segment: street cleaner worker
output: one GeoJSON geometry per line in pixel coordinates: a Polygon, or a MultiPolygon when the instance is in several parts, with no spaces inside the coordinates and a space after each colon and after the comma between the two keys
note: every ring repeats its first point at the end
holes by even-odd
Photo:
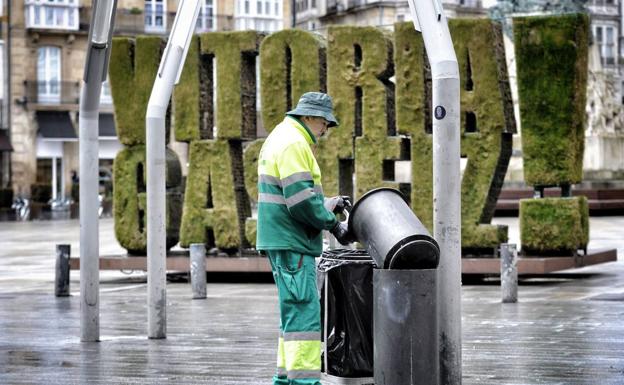
{"type": "Polygon", "coordinates": [[[302,95],[295,109],[287,112],[284,120],[274,128],[263,145],[258,159],[258,212],[256,249],[268,256],[277,288],[280,313],[280,331],[276,373],[273,379],[273,385],[320,385],[321,359],[321,341],[320,304],[316,282],[315,258],[322,253],[322,230],[329,230],[341,244],[348,244],[351,240],[347,225],[337,220],[334,212],[341,212],[345,207],[350,205],[349,198],[341,196],[325,199],[321,186],[321,173],[311,148],[330,127],[339,125],[333,114],[332,100],[327,94],[316,92],[309,92],[302,95]]]}

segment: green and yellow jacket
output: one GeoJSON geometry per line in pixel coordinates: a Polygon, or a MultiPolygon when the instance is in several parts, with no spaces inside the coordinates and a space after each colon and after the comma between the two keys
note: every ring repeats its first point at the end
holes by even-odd
{"type": "Polygon", "coordinates": [[[256,250],[290,250],[308,255],[319,256],[322,252],[322,230],[328,230],[334,227],[337,221],[335,215],[324,207],[324,197],[321,185],[321,172],[310,146],[316,143],[314,135],[304,123],[293,117],[287,116],[269,135],[261,149],[258,162],[258,212],[256,250]]]}

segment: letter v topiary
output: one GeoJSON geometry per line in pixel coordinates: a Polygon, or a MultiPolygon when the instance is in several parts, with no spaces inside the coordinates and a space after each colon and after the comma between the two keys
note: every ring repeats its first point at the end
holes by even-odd
{"type": "Polygon", "coordinates": [[[186,185],[185,198],[182,219],[180,245],[187,248],[191,243],[205,243],[209,247],[217,246],[222,249],[237,249],[241,243],[234,190],[234,181],[229,144],[224,140],[202,140],[190,142],[189,159],[190,166],[186,185]]]}
{"type": "Polygon", "coordinates": [[[127,38],[114,38],[111,53],[109,72],[109,78],[115,113],[115,123],[118,137],[121,143],[127,146],[145,144],[145,118],[148,103],[160,62],[160,58],[165,45],[164,41],[159,37],[139,36],[135,39],[127,38]]]}

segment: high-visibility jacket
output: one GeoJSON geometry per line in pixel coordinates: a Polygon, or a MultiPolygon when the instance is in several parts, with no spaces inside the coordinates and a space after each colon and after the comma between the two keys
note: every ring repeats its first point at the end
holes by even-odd
{"type": "Polygon", "coordinates": [[[332,229],[337,222],[335,215],[323,206],[324,198],[321,182],[321,173],[310,146],[316,143],[315,137],[304,123],[293,117],[287,116],[270,134],[263,145],[258,160],[258,213],[256,250],[292,250],[303,254],[316,256],[322,254],[322,230],[332,229]]]}

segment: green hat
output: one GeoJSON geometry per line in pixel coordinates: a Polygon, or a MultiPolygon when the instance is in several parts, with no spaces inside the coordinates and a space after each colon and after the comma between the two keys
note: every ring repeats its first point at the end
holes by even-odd
{"type": "Polygon", "coordinates": [[[338,122],[333,114],[333,106],[331,97],[325,93],[317,92],[307,92],[301,96],[295,109],[287,112],[286,115],[307,116],[322,117],[329,122],[329,127],[337,126],[338,122]]]}

